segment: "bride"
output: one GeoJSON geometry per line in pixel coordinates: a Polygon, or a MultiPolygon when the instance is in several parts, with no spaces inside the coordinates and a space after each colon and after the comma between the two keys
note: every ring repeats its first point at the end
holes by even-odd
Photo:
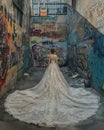
{"type": "Polygon", "coordinates": [[[50,127],[61,126],[65,126],[75,124],[88,118],[95,114],[99,106],[99,97],[95,94],[88,91],[82,88],[73,88],[69,86],[62,74],[57,64],[58,64],[58,58],[56,54],[54,49],[51,49],[51,53],[49,56],[49,64],[42,79],[37,85],[32,88],[31,88],[24,90],[17,90],[13,93],[9,95],[6,99],[5,104],[5,110],[15,118],[25,122],[30,123],[36,124],[42,126],[50,127]]]}

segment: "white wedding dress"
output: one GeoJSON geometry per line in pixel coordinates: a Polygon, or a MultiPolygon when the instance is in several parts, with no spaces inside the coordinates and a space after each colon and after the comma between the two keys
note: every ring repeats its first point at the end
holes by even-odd
{"type": "Polygon", "coordinates": [[[8,113],[12,115],[13,115],[13,117],[22,121],[29,123],[37,124],[41,126],[51,127],[60,126],[65,126],[75,124],[88,118],[95,114],[99,106],[99,97],[95,94],[88,91],[82,88],[74,88],[70,87],[64,78],[58,66],[55,62],[54,59],[48,66],[42,79],[35,87],[29,89],[23,90],[17,90],[6,98],[5,104],[5,108],[8,113]]]}

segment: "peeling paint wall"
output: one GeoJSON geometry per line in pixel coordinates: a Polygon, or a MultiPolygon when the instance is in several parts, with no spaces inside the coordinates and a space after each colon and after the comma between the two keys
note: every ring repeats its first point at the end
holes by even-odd
{"type": "Polygon", "coordinates": [[[103,27],[104,23],[104,1],[102,0],[84,0],[86,1],[81,0],[77,0],[76,9],[79,13],[83,16],[96,28],[101,32],[104,34],[104,25],[103,27]]]}
{"type": "MultiPolygon", "coordinates": [[[[23,17],[20,18],[18,13],[15,12],[17,12],[17,8],[14,5],[12,0],[1,0],[0,5],[0,96],[4,94],[7,90],[12,89],[13,86],[17,79],[18,74],[20,70],[24,67],[25,59],[24,57],[25,53],[25,49],[24,47],[27,43],[26,38],[24,41],[23,38],[24,36],[28,30],[29,25],[30,11],[29,13],[30,7],[29,3],[25,4],[24,8],[23,9],[23,17]],[[28,7],[28,11],[27,9],[28,7]],[[21,24],[20,22],[21,20],[21,24]]],[[[29,45],[29,41],[28,39],[28,43],[29,45]]],[[[26,3],[27,0],[25,0],[26,3]]],[[[29,53],[30,55],[30,52],[29,53]]]]}
{"type": "Polygon", "coordinates": [[[93,85],[96,89],[100,91],[104,91],[103,89],[104,79],[104,28],[103,30],[104,24],[104,19],[103,15],[104,15],[103,11],[104,9],[104,5],[102,0],[91,0],[93,1],[88,0],[82,1],[84,0],[77,0],[76,3],[76,8],[71,8],[73,7],[69,5],[68,12],[67,24],[68,26],[68,38],[69,60],[69,64],[72,65],[74,64],[74,69],[76,69],[78,71],[82,72],[83,76],[87,77],[85,76],[89,73],[90,73],[93,85]]]}

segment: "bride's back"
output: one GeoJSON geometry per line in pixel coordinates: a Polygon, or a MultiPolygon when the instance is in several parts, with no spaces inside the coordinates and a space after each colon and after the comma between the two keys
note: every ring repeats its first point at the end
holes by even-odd
{"type": "Polygon", "coordinates": [[[56,54],[50,54],[49,56],[49,60],[50,62],[54,61],[57,62],[58,58],[56,54]]]}

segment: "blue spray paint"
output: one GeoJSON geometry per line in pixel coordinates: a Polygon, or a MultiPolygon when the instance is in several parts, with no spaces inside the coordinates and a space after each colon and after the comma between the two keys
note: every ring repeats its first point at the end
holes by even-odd
{"type": "Polygon", "coordinates": [[[104,35],[100,34],[101,33],[96,33],[96,35],[94,37],[95,42],[94,42],[92,47],[93,47],[94,54],[98,55],[100,57],[104,57],[104,35]]]}
{"type": "MultiPolygon", "coordinates": [[[[76,52],[76,51],[80,51],[79,52],[83,49],[85,49],[85,48],[83,48],[79,45],[86,45],[86,48],[87,50],[87,46],[88,44],[89,52],[86,52],[87,59],[86,60],[87,65],[88,63],[88,68],[86,68],[90,70],[84,70],[81,68],[79,68],[83,70],[81,71],[90,71],[92,76],[92,82],[94,86],[97,90],[102,90],[102,87],[104,83],[104,35],[102,34],[95,28],[82,16],[76,11],[72,9],[73,8],[69,6],[68,15],[69,22],[68,24],[69,28],[68,43],[68,50],[69,64],[74,61],[76,63],[71,63],[77,67],[81,67],[78,65],[78,59],[76,57],[78,56],[76,52]],[[91,36],[94,40],[94,41],[91,45],[90,42],[90,38],[91,36]],[[73,52],[73,43],[75,48],[73,52]],[[80,33],[81,31],[81,35],[79,35],[80,33]],[[80,28],[77,28],[78,27],[80,28]],[[89,48],[90,47],[92,48],[89,48]]],[[[81,55],[79,55],[79,58],[81,58],[81,55]]]]}
{"type": "Polygon", "coordinates": [[[90,70],[91,71],[93,84],[97,89],[101,90],[102,88],[102,86],[104,82],[104,57],[100,57],[95,54],[94,55],[94,51],[91,51],[88,57],[88,61],[90,70]]]}

